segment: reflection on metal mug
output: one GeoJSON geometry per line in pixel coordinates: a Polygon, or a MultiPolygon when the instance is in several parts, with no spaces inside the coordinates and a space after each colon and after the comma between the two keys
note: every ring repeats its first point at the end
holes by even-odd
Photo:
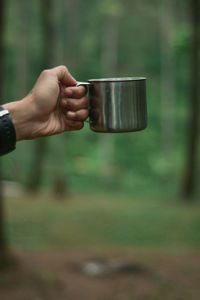
{"type": "Polygon", "coordinates": [[[146,92],[146,77],[125,77],[123,78],[90,79],[86,82],[78,82],[77,86],[83,85],[88,87],[90,102],[90,111],[89,115],[90,121],[89,121],[91,130],[96,132],[113,133],[138,131],[146,128],[147,124],[147,115],[146,92]]]}

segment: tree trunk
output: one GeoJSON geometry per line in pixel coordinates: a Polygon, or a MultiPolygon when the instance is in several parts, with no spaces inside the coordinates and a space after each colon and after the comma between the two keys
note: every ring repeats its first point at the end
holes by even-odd
{"type": "Polygon", "coordinates": [[[27,88],[28,84],[27,80],[28,76],[28,61],[29,57],[28,48],[29,44],[28,41],[30,37],[28,35],[28,24],[30,16],[30,13],[31,7],[29,2],[25,0],[21,0],[16,7],[17,14],[17,18],[20,20],[19,25],[17,28],[16,41],[15,40],[16,47],[16,51],[17,55],[16,60],[15,66],[16,64],[16,69],[15,73],[17,74],[15,81],[16,81],[15,86],[15,98],[20,99],[24,97],[27,92],[27,88]]]}
{"type": "MultiPolygon", "coordinates": [[[[102,51],[101,57],[102,63],[102,77],[116,77],[117,68],[118,52],[117,54],[118,48],[118,21],[117,17],[109,16],[105,16],[105,22],[103,30],[102,51]]],[[[101,160],[100,176],[103,180],[109,184],[113,178],[114,172],[113,168],[114,146],[114,137],[112,134],[106,135],[99,135],[99,148],[101,160]]]]}
{"type": "MultiPolygon", "coordinates": [[[[7,252],[8,248],[7,250],[8,245],[7,244],[7,240],[5,234],[5,219],[4,202],[3,194],[2,177],[1,171],[2,169],[2,164],[1,164],[0,165],[0,201],[0,268],[5,263],[5,259],[7,252]]],[[[1,161],[0,162],[1,163],[1,161]]]]}
{"type": "MultiPolygon", "coordinates": [[[[8,248],[7,241],[5,234],[5,221],[4,200],[3,194],[2,177],[2,164],[0,159],[0,267],[5,264],[6,264],[6,260],[8,248]]],[[[3,97],[3,48],[4,42],[3,35],[4,31],[5,5],[5,1],[1,0],[3,1],[0,1],[0,102],[3,97]]]]}
{"type": "Polygon", "coordinates": [[[174,28],[174,20],[172,6],[172,0],[161,0],[161,33],[160,37],[161,47],[161,147],[165,154],[169,155],[173,147],[175,137],[174,133],[175,133],[175,79],[175,69],[174,54],[172,42],[172,35],[174,28]]]}
{"type": "MultiPolygon", "coordinates": [[[[55,32],[54,15],[53,0],[40,0],[41,10],[41,21],[42,37],[41,35],[42,43],[42,70],[52,67],[54,62],[55,32]]],[[[46,138],[40,138],[35,141],[32,164],[31,172],[28,183],[29,190],[35,193],[39,190],[44,172],[45,159],[47,151],[47,147],[48,147],[46,138]]]]}
{"type": "Polygon", "coordinates": [[[190,109],[189,124],[188,139],[187,150],[186,165],[183,192],[184,197],[188,200],[192,199],[195,195],[197,168],[198,164],[197,159],[198,161],[197,152],[198,148],[199,128],[199,117],[200,103],[199,105],[200,97],[200,84],[199,86],[200,78],[200,5],[199,0],[191,0],[192,26],[192,36],[191,59],[191,90],[190,109]]]}
{"type": "Polygon", "coordinates": [[[0,97],[0,101],[2,101],[3,91],[3,83],[2,85],[3,77],[3,54],[4,40],[3,36],[4,32],[5,14],[5,1],[3,0],[1,1],[0,2],[0,97]]]}
{"type": "Polygon", "coordinates": [[[75,0],[71,1],[64,1],[66,2],[62,5],[66,10],[66,17],[63,17],[69,19],[65,21],[66,29],[66,34],[65,38],[68,43],[68,44],[65,43],[66,51],[65,60],[70,63],[70,68],[72,68],[74,73],[75,72],[79,70],[80,70],[80,64],[81,64],[79,52],[80,51],[79,47],[81,39],[81,25],[80,23],[81,15],[80,0],[75,0]],[[69,42],[70,43],[70,47],[68,46],[69,42]],[[69,53],[68,48],[69,47],[70,51],[69,53]]]}
{"type": "MultiPolygon", "coordinates": [[[[56,40],[55,43],[56,47],[55,51],[56,57],[54,57],[54,60],[57,65],[62,64],[70,63],[70,67],[75,73],[80,67],[80,54],[79,56],[80,48],[81,32],[80,23],[81,15],[80,0],[68,1],[63,0],[55,5],[55,13],[59,21],[59,27],[57,26],[57,31],[55,36],[56,40]]],[[[66,138],[66,134],[56,135],[50,138],[50,148],[51,154],[54,158],[51,163],[52,185],[52,189],[53,195],[55,200],[65,200],[70,195],[68,180],[68,175],[66,169],[66,163],[64,164],[65,159],[66,155],[66,148],[64,147],[66,138]]],[[[70,137],[68,134],[68,144],[70,141],[70,137]]]]}
{"type": "Polygon", "coordinates": [[[102,64],[102,76],[108,77],[113,76],[115,76],[117,70],[118,52],[118,24],[117,17],[110,16],[106,16],[105,18],[105,22],[103,30],[102,41],[102,54],[101,58],[102,64]]]}

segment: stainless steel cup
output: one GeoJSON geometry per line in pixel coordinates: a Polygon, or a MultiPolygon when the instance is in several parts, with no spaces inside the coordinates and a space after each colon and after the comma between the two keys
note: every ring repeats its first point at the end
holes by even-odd
{"type": "Polygon", "coordinates": [[[91,79],[86,82],[78,82],[77,86],[83,85],[89,87],[90,108],[89,121],[91,130],[96,132],[113,133],[138,131],[146,128],[147,124],[147,115],[146,92],[146,77],[126,77],[124,78],[115,78],[95,79],[91,79]]]}

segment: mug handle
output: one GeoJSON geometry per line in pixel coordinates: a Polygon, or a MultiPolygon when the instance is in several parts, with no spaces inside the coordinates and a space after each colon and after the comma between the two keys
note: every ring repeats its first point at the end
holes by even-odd
{"type": "MultiPolygon", "coordinates": [[[[77,82],[76,87],[83,86],[86,88],[86,94],[88,94],[88,88],[90,84],[89,82],[77,82]]],[[[88,120],[83,121],[90,124],[93,123],[91,121],[87,119],[88,120]]]]}
{"type": "Polygon", "coordinates": [[[77,82],[76,87],[83,86],[86,88],[88,94],[88,86],[91,84],[88,82],[77,82]]]}

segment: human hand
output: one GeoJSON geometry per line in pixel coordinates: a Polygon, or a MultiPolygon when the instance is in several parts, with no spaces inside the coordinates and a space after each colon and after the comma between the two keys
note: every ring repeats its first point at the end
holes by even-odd
{"type": "Polygon", "coordinates": [[[84,127],[84,120],[88,118],[89,97],[84,96],[86,92],[83,86],[76,87],[76,80],[71,75],[65,66],[60,66],[55,68],[43,71],[40,75],[30,93],[23,99],[19,101],[9,103],[4,105],[4,108],[9,111],[16,130],[16,134],[17,140],[30,139],[43,136],[47,136],[67,131],[78,130],[84,127]]]}

